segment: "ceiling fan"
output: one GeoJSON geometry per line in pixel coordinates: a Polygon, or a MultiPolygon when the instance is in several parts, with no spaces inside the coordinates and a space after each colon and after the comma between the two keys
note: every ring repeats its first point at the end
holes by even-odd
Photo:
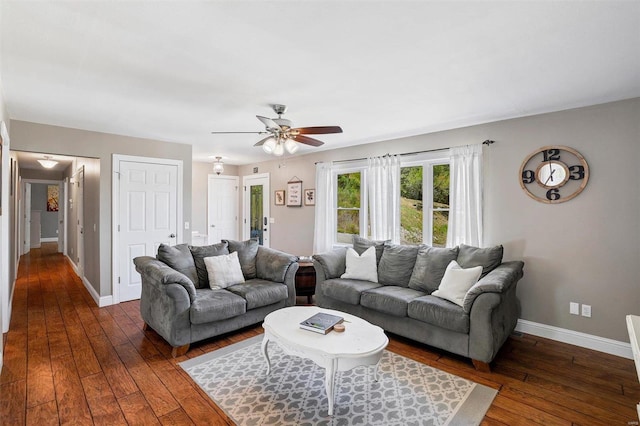
{"type": "Polygon", "coordinates": [[[257,142],[254,146],[261,146],[266,153],[273,154],[277,156],[283,155],[285,149],[291,154],[295,153],[299,148],[298,142],[317,147],[325,143],[313,138],[304,135],[330,134],[335,133],[342,133],[341,127],[337,126],[324,126],[304,127],[294,128],[291,121],[282,117],[288,108],[284,105],[279,104],[275,104],[271,106],[279,118],[270,118],[257,115],[256,117],[265,125],[265,131],[255,132],[210,132],[213,134],[238,134],[242,133],[257,134],[269,134],[269,136],[257,142]]]}

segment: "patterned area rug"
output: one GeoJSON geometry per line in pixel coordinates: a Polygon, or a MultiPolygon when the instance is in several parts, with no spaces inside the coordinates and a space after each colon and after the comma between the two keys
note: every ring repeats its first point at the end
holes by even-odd
{"type": "Polygon", "coordinates": [[[324,386],[324,370],[311,361],[286,355],[272,342],[268,347],[273,372],[266,377],[266,363],[260,350],[261,335],[179,364],[207,394],[239,425],[475,425],[479,425],[497,392],[490,388],[439,370],[385,350],[379,366],[379,381],[375,382],[372,367],[359,367],[336,375],[336,397],[333,416],[327,416],[327,399],[324,386]]]}

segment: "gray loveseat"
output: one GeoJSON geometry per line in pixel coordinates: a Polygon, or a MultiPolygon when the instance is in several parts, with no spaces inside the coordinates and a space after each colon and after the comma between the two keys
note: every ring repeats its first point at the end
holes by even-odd
{"type": "Polygon", "coordinates": [[[351,313],[367,320],[390,332],[472,359],[474,365],[478,370],[489,371],[489,364],[515,327],[519,314],[519,306],[516,299],[516,284],[523,275],[523,261],[502,262],[503,246],[481,249],[464,245],[450,249],[421,246],[402,246],[355,237],[354,250],[360,254],[373,244],[376,248],[378,283],[367,281],[340,278],[345,272],[345,259],[346,249],[342,248],[313,256],[316,273],[316,301],[319,306],[351,313]],[[430,294],[438,287],[447,266],[454,259],[464,268],[483,266],[481,279],[466,292],[462,306],[430,294]]]}
{"type": "Polygon", "coordinates": [[[146,256],[134,258],[136,269],[142,276],[142,290],[140,302],[141,315],[145,323],[145,328],[150,327],[163,337],[173,348],[172,353],[174,357],[184,355],[192,343],[261,322],[269,312],[295,304],[295,276],[298,268],[297,257],[272,249],[259,246],[255,240],[243,241],[226,241],[213,245],[200,247],[183,244],[171,247],[161,244],[156,258],[146,256]],[[218,289],[210,288],[204,258],[237,252],[245,282],[218,289]]]}

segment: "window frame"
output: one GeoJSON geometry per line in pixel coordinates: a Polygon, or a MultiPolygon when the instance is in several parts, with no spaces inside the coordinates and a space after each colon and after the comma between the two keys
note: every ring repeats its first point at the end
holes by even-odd
{"type": "MultiPolygon", "coordinates": [[[[355,173],[360,172],[360,192],[359,225],[359,236],[363,237],[363,229],[365,233],[368,228],[368,208],[366,163],[362,164],[359,162],[355,164],[336,165],[332,172],[333,201],[335,224],[333,232],[333,247],[352,247],[352,244],[348,243],[338,242],[337,238],[338,216],[339,207],[338,204],[338,175],[355,173]]],[[[350,209],[341,209],[344,210],[352,210],[350,209]]]]}
{"type": "MultiPolygon", "coordinates": [[[[415,156],[409,160],[400,160],[400,168],[422,166],[423,168],[423,201],[423,239],[422,243],[433,246],[433,217],[435,211],[450,211],[450,209],[434,209],[433,200],[433,187],[434,183],[433,176],[433,167],[439,165],[451,165],[450,158],[448,154],[448,150],[444,151],[424,153],[415,156]],[[425,188],[429,189],[428,194],[425,188]],[[426,201],[425,197],[429,198],[426,201]]],[[[399,225],[402,227],[402,223],[399,225]]]]}

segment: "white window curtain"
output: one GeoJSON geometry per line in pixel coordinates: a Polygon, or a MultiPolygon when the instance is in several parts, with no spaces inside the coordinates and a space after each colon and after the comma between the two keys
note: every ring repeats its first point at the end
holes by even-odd
{"type": "Polygon", "coordinates": [[[400,239],[400,156],[388,156],[369,158],[367,172],[369,213],[370,223],[370,237],[375,240],[390,240],[395,243],[399,243],[400,239]]]}
{"type": "Polygon", "coordinates": [[[447,247],[454,247],[460,244],[464,244],[481,247],[483,242],[482,193],[483,188],[482,181],[482,144],[450,148],[450,212],[447,237],[447,247]]]}
{"type": "Polygon", "coordinates": [[[336,216],[334,186],[332,182],[332,163],[318,163],[316,166],[316,190],[315,221],[313,251],[314,254],[330,251],[332,248],[336,230],[336,216]]]}

